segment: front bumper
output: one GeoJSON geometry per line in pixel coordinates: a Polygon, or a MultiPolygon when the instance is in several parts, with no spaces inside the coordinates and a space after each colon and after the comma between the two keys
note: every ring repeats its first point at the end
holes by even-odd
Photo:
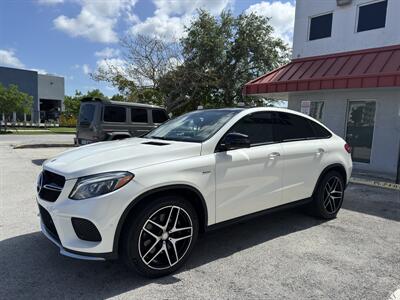
{"type": "Polygon", "coordinates": [[[51,202],[41,199],[38,195],[36,198],[38,204],[47,216],[51,221],[51,228],[46,227],[50,222],[43,222],[44,216],[41,216],[41,228],[44,235],[60,248],[60,253],[67,256],[82,259],[99,260],[117,258],[115,243],[115,239],[117,227],[122,214],[131,201],[136,197],[138,189],[138,184],[132,181],[122,188],[111,193],[97,197],[83,200],[72,200],[67,197],[75,184],[76,179],[66,180],[63,190],[55,202],[51,202]],[[101,241],[90,241],[79,238],[73,226],[72,218],[79,218],[87,220],[94,224],[101,236],[101,241]]]}
{"type": "Polygon", "coordinates": [[[88,260],[98,260],[103,261],[106,259],[102,257],[91,256],[78,254],[71,252],[64,248],[58,240],[54,238],[52,234],[51,234],[41,220],[40,224],[42,233],[60,249],[60,254],[64,255],[65,256],[77,259],[88,260]]]}

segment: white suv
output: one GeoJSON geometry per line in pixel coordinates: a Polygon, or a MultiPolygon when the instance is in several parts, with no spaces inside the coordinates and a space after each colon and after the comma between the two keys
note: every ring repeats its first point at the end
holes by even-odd
{"type": "Polygon", "coordinates": [[[165,275],[178,269],[188,257],[199,234],[219,224],[287,205],[308,203],[310,209],[319,217],[329,219],[335,217],[342,204],[344,191],[352,172],[351,149],[343,140],[317,121],[303,114],[285,109],[265,108],[237,109],[239,108],[195,111],[168,121],[143,137],[92,144],[68,151],[44,163],[43,170],[38,180],[38,201],[43,233],[59,247],[62,254],[77,258],[98,260],[122,257],[129,266],[143,275],[153,277],[165,275]]]}

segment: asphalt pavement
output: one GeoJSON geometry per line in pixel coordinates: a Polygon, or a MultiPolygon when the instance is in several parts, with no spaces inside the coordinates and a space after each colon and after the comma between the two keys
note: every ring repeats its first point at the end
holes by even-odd
{"type": "MultiPolygon", "coordinates": [[[[97,299],[106,298],[137,299],[336,299],[389,299],[391,293],[400,288],[400,191],[353,184],[346,190],[344,206],[335,220],[323,221],[313,218],[299,209],[278,212],[211,232],[201,238],[186,266],[176,274],[155,280],[144,279],[130,272],[120,262],[91,262],[71,259],[60,255],[58,249],[40,233],[35,196],[36,178],[41,169],[41,162],[67,149],[59,148],[33,149],[13,149],[10,145],[16,142],[23,143],[40,138],[50,139],[46,136],[15,136],[0,136],[0,299],[40,299],[67,298],[97,299]]],[[[57,136],[53,139],[73,138],[57,136]]]]}

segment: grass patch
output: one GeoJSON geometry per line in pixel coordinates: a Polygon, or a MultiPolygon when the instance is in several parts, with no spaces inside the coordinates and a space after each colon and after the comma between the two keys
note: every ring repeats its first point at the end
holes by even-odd
{"type": "Polygon", "coordinates": [[[8,128],[6,133],[2,130],[0,134],[6,134],[27,135],[36,135],[55,134],[75,134],[76,132],[76,128],[66,127],[52,127],[48,128],[40,127],[42,128],[34,127],[21,127],[16,129],[14,128],[8,128]]]}

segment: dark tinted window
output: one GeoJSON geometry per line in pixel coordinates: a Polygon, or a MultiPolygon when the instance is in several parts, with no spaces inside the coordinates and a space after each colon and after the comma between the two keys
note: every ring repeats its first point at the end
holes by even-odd
{"type": "Polygon", "coordinates": [[[144,123],[148,123],[147,109],[137,108],[132,108],[131,111],[131,121],[133,122],[144,123]]]}
{"type": "Polygon", "coordinates": [[[235,132],[244,134],[248,136],[251,144],[253,145],[258,144],[273,142],[274,140],[273,131],[273,127],[276,114],[272,112],[261,112],[245,116],[234,125],[228,132],[235,132]]]}
{"type": "Polygon", "coordinates": [[[309,40],[314,40],[329,37],[331,36],[333,14],[331,13],[325,15],[314,17],[312,17],[310,21],[310,25],[309,40]]]}
{"type": "Polygon", "coordinates": [[[330,132],[323,127],[318,124],[317,123],[310,120],[309,121],[311,126],[314,132],[316,138],[328,138],[332,136],[330,132]]]}
{"type": "Polygon", "coordinates": [[[93,121],[95,109],[96,106],[93,104],[82,104],[80,110],[79,119],[79,123],[83,125],[87,124],[87,125],[91,123],[93,121]]]}
{"type": "Polygon", "coordinates": [[[161,123],[165,122],[168,118],[165,111],[163,110],[152,110],[152,113],[153,123],[161,123]]]}
{"type": "Polygon", "coordinates": [[[107,122],[126,122],[126,109],[125,107],[113,106],[105,106],[104,113],[104,121],[107,122]]]}
{"type": "Polygon", "coordinates": [[[310,138],[314,138],[315,135],[308,119],[299,116],[294,114],[284,113],[279,113],[279,118],[278,123],[276,126],[276,131],[278,135],[280,140],[285,141],[304,139],[310,138]]]}
{"type": "Polygon", "coordinates": [[[382,1],[380,2],[374,3],[367,5],[360,6],[359,9],[358,21],[357,32],[365,31],[380,28],[385,27],[386,17],[387,5],[387,1],[382,1]]]}

